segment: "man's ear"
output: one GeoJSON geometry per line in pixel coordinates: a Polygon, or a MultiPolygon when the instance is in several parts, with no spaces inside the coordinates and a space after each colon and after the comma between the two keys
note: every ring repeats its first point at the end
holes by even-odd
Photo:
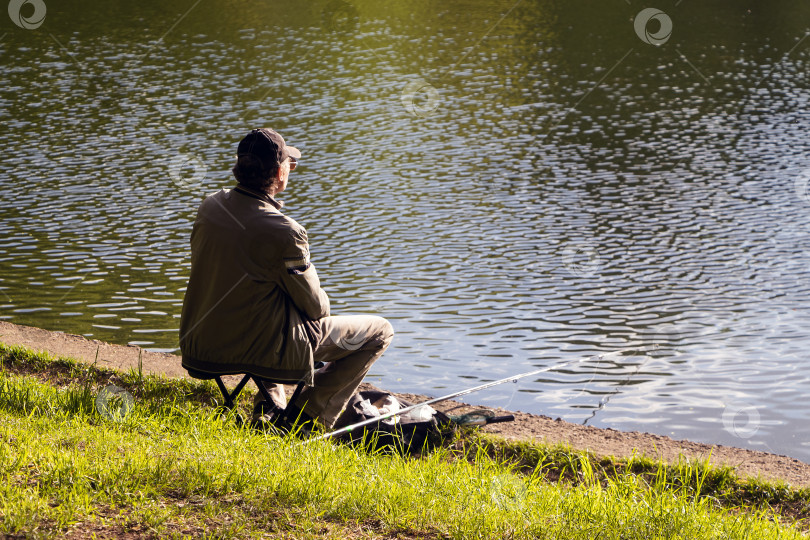
{"type": "Polygon", "coordinates": [[[280,185],[282,176],[282,172],[281,167],[278,167],[275,174],[272,177],[272,186],[276,187],[276,188],[280,185]]]}

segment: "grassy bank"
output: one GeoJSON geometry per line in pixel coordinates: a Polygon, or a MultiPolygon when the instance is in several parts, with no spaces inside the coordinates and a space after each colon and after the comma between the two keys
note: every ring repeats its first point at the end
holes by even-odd
{"type": "Polygon", "coordinates": [[[799,521],[810,499],[806,493],[774,485],[740,482],[730,472],[692,463],[668,466],[643,460],[601,460],[566,448],[508,443],[467,432],[444,448],[417,458],[365,453],[325,441],[306,444],[237,426],[232,417],[220,418],[211,408],[218,394],[212,385],[112,372],[0,344],[0,532],[30,536],[184,537],[393,538],[746,538],[801,538],[799,521]],[[109,383],[125,388],[134,396],[134,407],[124,415],[115,414],[116,406],[97,409],[95,396],[109,383]]]}

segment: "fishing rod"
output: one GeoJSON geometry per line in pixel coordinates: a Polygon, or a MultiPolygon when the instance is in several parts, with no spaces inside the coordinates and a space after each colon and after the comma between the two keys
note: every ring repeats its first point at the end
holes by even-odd
{"type": "Polygon", "coordinates": [[[516,382],[520,379],[530,376],[562,368],[568,365],[575,365],[596,358],[600,361],[609,355],[617,355],[636,350],[638,348],[630,348],[582,358],[559,365],[554,365],[515,375],[456,392],[435,398],[394,411],[359,422],[307,440],[306,442],[310,442],[329,439],[352,431],[359,428],[390,418],[404,414],[422,407],[428,406],[472,393],[508,382],[516,382]]]}

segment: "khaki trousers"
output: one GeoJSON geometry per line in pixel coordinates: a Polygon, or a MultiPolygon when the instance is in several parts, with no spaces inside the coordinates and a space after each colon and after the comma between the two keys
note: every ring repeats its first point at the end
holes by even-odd
{"type": "MultiPolygon", "coordinates": [[[[305,388],[295,405],[314,418],[325,428],[330,428],[334,423],[351,397],[355,392],[372,365],[383,353],[389,345],[394,335],[393,328],[387,320],[381,317],[369,315],[358,315],[354,316],[331,316],[320,319],[321,331],[321,339],[314,350],[314,362],[323,362],[327,365],[316,371],[314,377],[314,386],[305,388]]],[[[281,407],[286,407],[286,397],[283,385],[267,383],[266,386],[276,404],[281,407]]],[[[256,399],[257,403],[263,400],[262,394],[257,394],[256,399]]]]}

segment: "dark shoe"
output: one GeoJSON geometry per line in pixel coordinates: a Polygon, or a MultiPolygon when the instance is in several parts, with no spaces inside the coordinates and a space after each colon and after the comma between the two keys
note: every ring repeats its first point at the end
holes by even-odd
{"type": "Polygon", "coordinates": [[[288,405],[288,410],[283,421],[279,425],[283,429],[297,437],[303,439],[309,438],[313,431],[317,430],[319,426],[316,419],[292,405],[288,405]]]}
{"type": "Polygon", "coordinates": [[[251,421],[251,426],[255,429],[265,430],[269,428],[277,429],[283,414],[283,410],[274,404],[266,401],[262,401],[254,405],[251,421]]]}

